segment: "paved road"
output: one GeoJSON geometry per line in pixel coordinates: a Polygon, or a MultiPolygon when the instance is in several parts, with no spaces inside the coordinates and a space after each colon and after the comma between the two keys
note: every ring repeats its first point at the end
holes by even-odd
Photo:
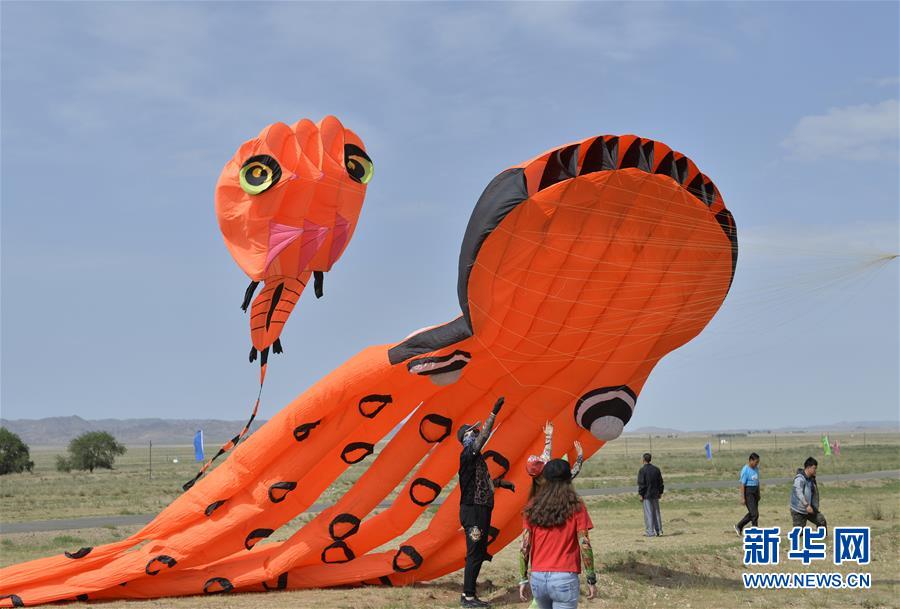
{"type": "MultiPolygon", "coordinates": [[[[13,523],[0,523],[0,534],[39,532],[103,527],[139,525],[148,524],[156,514],[143,514],[141,515],[113,516],[104,516],[74,519],[37,521],[13,523]]],[[[817,476],[820,482],[853,481],[880,479],[900,479],[900,470],[887,470],[863,473],[824,475],[817,476]]],[[[736,480],[714,480],[667,484],[668,490],[685,490],[727,488],[736,488],[736,480]]],[[[636,486],[579,489],[580,495],[593,496],[634,493],[638,492],[636,486]]],[[[765,478],[763,483],[767,486],[790,483],[794,478],[783,477],[779,478],[765,478]]],[[[311,506],[307,512],[313,513],[321,511],[331,504],[318,503],[311,506]]],[[[382,502],[379,507],[384,508],[389,506],[390,502],[382,502]]],[[[439,499],[433,505],[439,505],[443,500],[439,499]]]]}

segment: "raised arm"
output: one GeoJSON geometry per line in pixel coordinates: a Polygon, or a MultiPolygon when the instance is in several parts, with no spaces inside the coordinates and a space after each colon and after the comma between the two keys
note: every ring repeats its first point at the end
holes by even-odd
{"type": "Polygon", "coordinates": [[[504,402],[504,398],[500,397],[495,403],[490,414],[485,421],[481,431],[478,435],[473,446],[476,452],[480,452],[490,436],[495,420],[496,416],[499,412],[504,402]]]}
{"type": "Polygon", "coordinates": [[[545,439],[544,448],[540,458],[545,463],[551,459],[552,451],[552,436],[554,428],[552,422],[547,421],[544,427],[545,439]]]}
{"type": "Polygon", "coordinates": [[[571,469],[571,478],[573,479],[580,473],[583,463],[584,458],[583,453],[582,445],[579,441],[575,441],[574,444],[577,454],[575,463],[571,469]]]}

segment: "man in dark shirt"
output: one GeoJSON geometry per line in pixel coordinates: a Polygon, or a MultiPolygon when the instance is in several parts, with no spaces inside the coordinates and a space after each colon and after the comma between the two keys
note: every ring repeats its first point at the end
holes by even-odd
{"type": "Polygon", "coordinates": [[[664,491],[664,484],[660,469],[651,464],[651,453],[643,453],[643,465],[638,474],[638,492],[642,500],[645,524],[645,537],[662,536],[661,516],[659,506],[659,499],[664,491]]]}
{"type": "Polygon", "coordinates": [[[477,608],[490,607],[490,604],[477,598],[476,593],[476,582],[483,562],[490,559],[487,550],[488,534],[494,501],[494,487],[508,488],[514,491],[514,484],[501,479],[492,480],[488,471],[487,464],[481,451],[490,436],[495,419],[504,402],[504,397],[499,397],[482,428],[478,422],[460,427],[456,436],[463,446],[460,456],[459,473],[460,499],[460,521],[466,535],[466,560],[464,574],[464,587],[460,606],[468,608],[477,608]]]}

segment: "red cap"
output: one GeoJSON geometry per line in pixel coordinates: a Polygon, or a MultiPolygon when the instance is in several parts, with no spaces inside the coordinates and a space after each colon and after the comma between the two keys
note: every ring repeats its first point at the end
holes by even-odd
{"type": "Polygon", "coordinates": [[[528,457],[526,464],[526,470],[529,476],[534,477],[540,476],[542,472],[545,465],[543,461],[540,457],[535,455],[532,455],[528,457]]]}

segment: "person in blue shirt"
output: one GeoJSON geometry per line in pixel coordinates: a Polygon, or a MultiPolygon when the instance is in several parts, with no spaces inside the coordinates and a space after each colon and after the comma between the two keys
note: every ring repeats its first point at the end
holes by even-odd
{"type": "Polygon", "coordinates": [[[751,522],[754,527],[758,527],[758,506],[760,499],[759,465],[760,459],[759,455],[754,452],[749,455],[748,463],[743,466],[739,478],[741,490],[741,503],[747,507],[747,514],[733,527],[738,535],[742,537],[742,531],[745,526],[751,522]]]}

